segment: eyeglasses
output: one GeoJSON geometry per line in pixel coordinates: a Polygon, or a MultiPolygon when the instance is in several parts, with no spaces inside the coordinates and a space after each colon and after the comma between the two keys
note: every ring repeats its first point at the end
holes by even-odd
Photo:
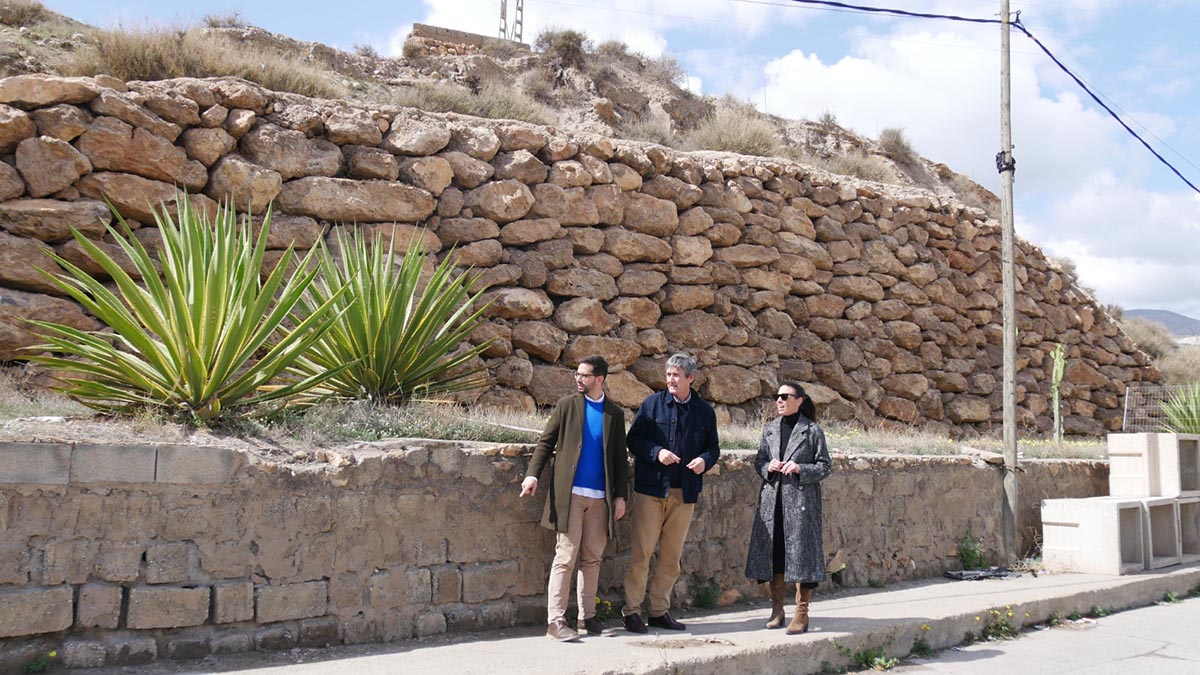
{"type": "Polygon", "coordinates": [[[773,396],[775,400],[786,400],[790,398],[800,398],[796,394],[788,393],[779,393],[773,396]]]}
{"type": "Polygon", "coordinates": [[[592,373],[581,373],[577,372],[573,374],[575,379],[580,380],[597,376],[592,373]]]}

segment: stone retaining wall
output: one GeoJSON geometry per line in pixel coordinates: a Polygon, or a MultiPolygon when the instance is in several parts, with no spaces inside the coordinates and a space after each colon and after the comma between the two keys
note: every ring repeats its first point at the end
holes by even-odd
{"type": "MultiPolygon", "coordinates": [[[[542,500],[517,498],[530,447],[469,445],[447,442],[392,441],[356,449],[352,465],[279,466],[219,448],[25,444],[0,444],[0,670],[57,647],[69,665],[136,664],[159,658],[195,658],[211,653],[376,641],[545,622],[545,583],[553,550],[553,534],[539,526],[542,500]]],[[[982,540],[984,553],[995,560],[999,545],[1001,477],[996,468],[962,458],[894,456],[835,457],[835,473],[825,482],[826,554],[842,549],[847,567],[835,581],[848,586],[930,577],[956,568],[956,542],[969,531],[982,540]]],[[[728,452],[710,473],[685,549],[676,602],[686,603],[695,580],[711,579],[722,589],[722,604],[763,593],[742,575],[757,484],[749,452],[728,452]]],[[[1029,461],[1021,477],[1023,551],[1033,544],[1040,522],[1035,509],[1042,498],[1099,496],[1107,490],[1106,462],[1029,461]]],[[[600,593],[617,600],[628,561],[628,522],[622,522],[602,569],[600,593]]]]}
{"type": "MultiPolygon", "coordinates": [[[[45,254],[51,250],[92,273],[102,273],[68,234],[71,226],[100,241],[110,219],[102,199],[111,200],[151,249],[158,236],[147,204],[173,201],[180,187],[204,210],[229,197],[256,219],[274,203],[271,261],[290,243],[306,250],[345,222],[372,231],[398,229],[403,243],[422,225],[420,247],[473,268],[490,287],[488,321],[471,339],[495,339],[484,358],[491,385],[469,395],[476,402],[532,410],[574,390],[570,372],[583,356],[600,352],[613,364],[608,395],[629,409],[662,384],[662,357],[678,349],[695,353],[703,367],[698,385],[724,420],[757,419],[762,397],[785,378],[805,382],[824,417],[873,424],[926,425],[939,432],[993,431],[1001,420],[1000,232],[984,212],[931,195],[824,174],[790,161],[711,153],[692,153],[508,122],[308,99],[229,79],[123,83],[110,77],[70,78],[28,75],[0,80],[0,361],[18,360],[37,339],[22,320],[36,318],[92,330],[98,325],[34,269],[59,269],[45,254]]],[[[1017,416],[1023,429],[1050,430],[1050,352],[1058,342],[1067,347],[1063,395],[1066,433],[1098,435],[1121,425],[1120,397],[1127,383],[1160,378],[1145,357],[1068,274],[1030,245],[1019,241],[1015,260],[1018,291],[1017,416]]]]}

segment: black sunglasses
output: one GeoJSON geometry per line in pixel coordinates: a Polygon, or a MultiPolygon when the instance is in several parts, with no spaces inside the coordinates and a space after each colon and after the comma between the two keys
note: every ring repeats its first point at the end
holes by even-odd
{"type": "Polygon", "coordinates": [[[775,400],[786,400],[789,398],[799,398],[799,396],[795,394],[789,393],[779,393],[773,396],[775,400]]]}

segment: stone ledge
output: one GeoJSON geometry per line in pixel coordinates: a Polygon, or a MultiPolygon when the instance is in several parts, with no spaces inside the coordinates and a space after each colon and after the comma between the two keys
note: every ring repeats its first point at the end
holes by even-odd
{"type": "Polygon", "coordinates": [[[241,454],[225,448],[200,446],[158,446],[157,451],[157,467],[154,481],[159,483],[180,484],[214,484],[231,482],[239,468],[244,465],[245,459],[241,454]]]}
{"type": "Polygon", "coordinates": [[[25,483],[67,485],[70,480],[72,446],[67,444],[37,443],[0,443],[0,483],[11,484],[25,483]]]}
{"type": "Polygon", "coordinates": [[[154,482],[156,459],[156,450],[154,446],[123,445],[103,444],[105,445],[75,444],[71,462],[71,483],[111,482],[132,483],[154,482]]]}

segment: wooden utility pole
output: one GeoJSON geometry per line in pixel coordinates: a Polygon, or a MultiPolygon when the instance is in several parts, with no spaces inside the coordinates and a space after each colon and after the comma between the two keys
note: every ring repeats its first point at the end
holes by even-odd
{"type": "Polygon", "coordinates": [[[1002,277],[1003,350],[1003,440],[1005,460],[1003,482],[1004,503],[1002,507],[1003,519],[1005,565],[1012,566],[1017,562],[1018,464],[1016,427],[1015,374],[1016,332],[1015,307],[1013,186],[1015,163],[1012,154],[1011,121],[1010,40],[1009,0],[1001,0],[1001,151],[997,156],[997,168],[1001,175],[1002,277]]]}

